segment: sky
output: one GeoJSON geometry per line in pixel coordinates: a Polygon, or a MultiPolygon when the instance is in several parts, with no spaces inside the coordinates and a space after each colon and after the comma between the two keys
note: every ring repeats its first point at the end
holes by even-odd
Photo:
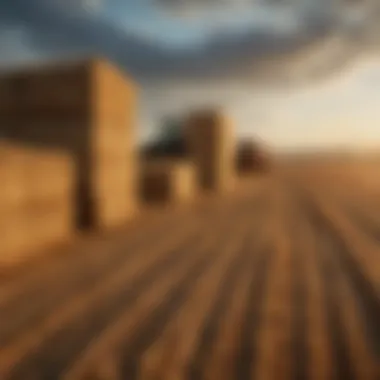
{"type": "Polygon", "coordinates": [[[240,135],[259,135],[278,149],[345,146],[359,147],[380,146],[380,127],[376,101],[380,98],[380,56],[377,51],[380,40],[380,6],[373,0],[351,2],[344,0],[76,0],[0,0],[0,66],[6,68],[54,59],[62,59],[96,54],[106,56],[140,84],[139,133],[142,140],[152,138],[165,116],[181,114],[197,107],[218,106],[232,115],[240,135]]]}

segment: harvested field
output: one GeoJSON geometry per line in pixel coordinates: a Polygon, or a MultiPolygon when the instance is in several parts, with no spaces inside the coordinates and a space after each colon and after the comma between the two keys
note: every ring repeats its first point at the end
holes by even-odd
{"type": "Polygon", "coordinates": [[[237,193],[199,203],[185,210],[166,211],[162,218],[150,218],[144,225],[82,247],[74,254],[56,256],[26,273],[0,278],[0,380],[108,379],[165,380],[294,379],[380,379],[380,187],[377,181],[364,180],[363,173],[376,178],[378,168],[361,163],[362,171],[341,163],[336,165],[289,168],[285,166],[269,177],[246,184],[237,193]]]}

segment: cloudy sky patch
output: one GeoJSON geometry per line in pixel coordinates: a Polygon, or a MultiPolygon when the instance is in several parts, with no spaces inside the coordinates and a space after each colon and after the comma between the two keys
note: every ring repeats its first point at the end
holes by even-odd
{"type": "Polygon", "coordinates": [[[253,1],[198,2],[189,0],[13,0],[0,2],[0,66],[5,67],[30,61],[89,54],[103,55],[136,78],[142,88],[139,133],[147,139],[159,125],[164,116],[202,105],[220,105],[235,116],[240,133],[259,133],[277,146],[337,143],[341,141],[380,141],[377,101],[380,97],[380,60],[367,58],[370,40],[372,48],[380,45],[380,4],[366,0],[354,8],[339,0],[290,0],[277,3],[269,0],[253,1]]]}

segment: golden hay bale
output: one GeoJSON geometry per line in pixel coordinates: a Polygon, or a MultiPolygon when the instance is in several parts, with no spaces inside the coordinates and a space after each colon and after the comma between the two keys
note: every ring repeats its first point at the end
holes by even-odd
{"type": "Polygon", "coordinates": [[[231,122],[226,116],[219,112],[213,111],[204,111],[190,116],[186,124],[185,134],[187,145],[187,150],[196,167],[198,174],[198,180],[201,186],[206,189],[221,191],[229,189],[234,185],[235,175],[235,167],[234,163],[235,149],[235,142],[233,126],[231,122]]]}
{"type": "Polygon", "coordinates": [[[124,223],[129,219],[132,214],[133,216],[136,208],[135,202],[131,202],[127,195],[123,192],[117,186],[113,192],[109,192],[109,196],[102,198],[97,198],[95,201],[94,209],[98,218],[97,223],[100,227],[105,229],[115,227],[124,223]]]}
{"type": "Polygon", "coordinates": [[[174,203],[187,201],[194,197],[196,189],[196,180],[194,167],[192,163],[181,161],[161,159],[157,160],[146,161],[142,164],[140,182],[140,191],[143,200],[149,202],[169,202],[174,203]]]}
{"type": "Polygon", "coordinates": [[[1,241],[0,250],[0,266],[6,266],[19,263],[24,258],[25,254],[29,249],[28,229],[25,220],[22,216],[10,213],[6,214],[2,213],[0,220],[0,237],[1,241]]]}
{"type": "MultiPolygon", "coordinates": [[[[3,105],[0,109],[0,130],[3,136],[9,140],[31,144],[41,149],[61,149],[71,156],[75,163],[77,190],[76,194],[78,215],[85,214],[92,215],[86,224],[95,227],[104,224],[102,213],[96,214],[103,207],[98,207],[97,202],[109,202],[105,200],[115,195],[113,189],[106,184],[110,181],[110,176],[102,172],[110,172],[115,167],[119,167],[119,173],[115,177],[113,187],[120,186],[120,203],[125,196],[130,198],[129,203],[136,202],[136,179],[124,180],[117,183],[116,177],[123,177],[123,173],[135,172],[136,161],[134,148],[136,139],[133,131],[136,109],[136,85],[114,66],[101,59],[90,59],[81,61],[29,68],[5,75],[0,78],[0,101],[3,105]],[[7,130],[4,125],[13,125],[7,130]]],[[[50,179],[58,189],[60,179],[54,176],[49,167],[37,165],[39,172],[32,175],[50,179]]],[[[43,187],[36,184],[36,188],[31,192],[39,194],[44,193],[43,187]]],[[[126,220],[131,216],[129,209],[124,211],[126,220]]],[[[50,197],[53,191],[45,190],[50,197]]]]}
{"type": "Polygon", "coordinates": [[[43,150],[4,142],[0,146],[0,155],[2,159],[0,165],[0,180],[2,184],[0,194],[0,235],[3,239],[0,248],[0,263],[16,263],[26,258],[36,250],[41,249],[51,243],[60,241],[63,237],[68,238],[74,229],[74,180],[73,163],[69,155],[56,151],[43,150]]]}
{"type": "Polygon", "coordinates": [[[27,195],[26,177],[27,173],[27,156],[24,150],[19,147],[15,147],[3,144],[1,144],[0,149],[0,206],[4,211],[4,208],[10,208],[17,207],[24,202],[27,195]]]}
{"type": "Polygon", "coordinates": [[[16,264],[34,255],[39,253],[44,249],[56,244],[69,240],[74,232],[73,214],[67,207],[63,209],[40,210],[34,213],[19,210],[7,215],[7,217],[2,216],[0,227],[0,235],[2,239],[2,243],[0,249],[0,265],[16,264]]]}
{"type": "Polygon", "coordinates": [[[28,237],[30,242],[31,249],[41,249],[55,243],[66,241],[71,237],[74,232],[73,213],[68,208],[62,206],[49,209],[37,210],[34,214],[29,212],[27,219],[27,224],[30,232],[28,237]]]}

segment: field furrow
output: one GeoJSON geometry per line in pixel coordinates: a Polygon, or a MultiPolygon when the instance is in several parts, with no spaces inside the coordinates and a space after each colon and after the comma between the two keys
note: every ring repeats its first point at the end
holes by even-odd
{"type": "Polygon", "coordinates": [[[157,380],[377,380],[380,375],[380,238],[380,203],[376,198],[376,185],[363,183],[355,188],[355,181],[362,181],[359,171],[354,175],[342,169],[325,167],[315,172],[301,169],[280,172],[233,195],[215,198],[186,209],[162,211],[162,215],[131,226],[128,230],[82,241],[65,256],[50,257],[30,267],[29,273],[21,272],[0,278],[0,380],[157,380]]]}

